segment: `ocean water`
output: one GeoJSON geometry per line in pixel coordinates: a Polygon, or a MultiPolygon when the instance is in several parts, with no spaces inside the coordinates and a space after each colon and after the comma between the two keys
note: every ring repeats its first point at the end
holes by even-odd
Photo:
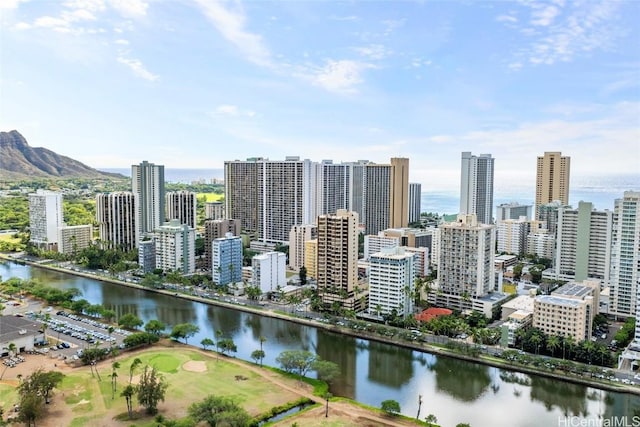
{"type": "MultiPolygon", "coordinates": [[[[640,174],[630,174],[626,175],[612,175],[597,177],[571,177],[569,203],[576,208],[579,201],[592,202],[597,210],[613,209],[615,199],[623,197],[624,190],[640,191],[640,174]]],[[[459,210],[459,191],[443,191],[427,189],[422,185],[421,212],[432,212],[442,214],[456,214],[459,210]]],[[[528,185],[518,183],[507,185],[496,183],[494,198],[494,207],[503,203],[517,202],[521,204],[533,204],[535,196],[535,183],[528,185]]],[[[177,169],[165,168],[165,181],[176,183],[188,183],[199,181],[211,182],[212,179],[224,179],[224,169],[177,169]]],[[[126,176],[130,176],[131,172],[130,168],[103,168],[104,171],[120,173],[126,176]]]]}

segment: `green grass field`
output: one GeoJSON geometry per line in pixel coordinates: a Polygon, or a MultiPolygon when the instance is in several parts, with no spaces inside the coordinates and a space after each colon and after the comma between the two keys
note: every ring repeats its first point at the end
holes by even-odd
{"type": "MultiPolygon", "coordinates": [[[[98,421],[112,420],[110,425],[119,426],[156,427],[158,423],[134,402],[135,419],[127,420],[125,399],[119,394],[129,382],[130,367],[135,357],[143,362],[133,373],[133,383],[136,383],[145,366],[155,367],[164,377],[169,385],[163,402],[159,403],[159,413],[168,419],[179,419],[186,416],[189,405],[202,400],[210,394],[232,396],[240,403],[251,416],[256,416],[278,406],[295,401],[300,397],[296,394],[280,387],[244,366],[228,361],[214,353],[210,356],[188,348],[178,347],[174,348],[156,348],[131,355],[122,355],[116,359],[121,364],[117,372],[117,390],[113,398],[111,384],[112,360],[104,361],[97,366],[101,380],[91,374],[89,367],[80,367],[68,372],[60,385],[54,392],[54,403],[48,410],[65,411],[66,426],[77,427],[94,424],[98,421]],[[186,363],[191,361],[200,362],[197,369],[185,367],[186,363]]],[[[0,403],[6,414],[19,399],[15,388],[6,384],[0,384],[0,403]]]]}
{"type": "Polygon", "coordinates": [[[197,193],[196,197],[199,200],[204,197],[206,198],[206,202],[210,202],[219,201],[224,198],[224,194],[212,193],[197,193]]]}

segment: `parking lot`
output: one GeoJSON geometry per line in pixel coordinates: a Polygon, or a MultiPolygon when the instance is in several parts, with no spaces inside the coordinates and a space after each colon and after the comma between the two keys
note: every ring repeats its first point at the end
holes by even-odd
{"type": "Polygon", "coordinates": [[[115,327],[109,332],[110,325],[95,319],[63,311],[49,311],[45,310],[38,312],[28,311],[23,314],[47,325],[45,332],[49,341],[52,345],[38,349],[41,353],[61,359],[77,359],[85,348],[94,347],[115,347],[124,348],[123,339],[132,333],[115,327]]]}

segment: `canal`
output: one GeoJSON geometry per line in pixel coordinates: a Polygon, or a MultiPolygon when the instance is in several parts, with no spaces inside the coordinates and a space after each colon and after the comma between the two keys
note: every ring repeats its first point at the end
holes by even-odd
{"type": "Polygon", "coordinates": [[[404,415],[415,416],[418,410],[418,398],[422,396],[421,418],[433,413],[442,426],[452,426],[465,422],[475,426],[521,426],[600,425],[614,417],[625,417],[630,426],[636,420],[640,423],[640,396],[610,392],[535,375],[523,374],[447,357],[437,356],[373,341],[345,336],[290,322],[139,290],[10,262],[0,261],[0,277],[4,280],[13,277],[39,280],[48,285],[61,288],[77,288],[90,303],[103,305],[120,315],[134,313],[144,321],[158,319],[169,325],[188,322],[198,326],[201,331],[188,342],[197,345],[205,336],[215,340],[216,330],[232,338],[238,347],[236,357],[249,360],[252,351],[260,348],[260,336],[264,337],[265,364],[276,366],[275,359],[281,351],[292,349],[307,349],[340,366],[341,376],[332,387],[333,394],[347,397],[378,408],[382,400],[391,399],[398,401],[404,415]],[[577,424],[581,419],[591,424],[577,424]]]}

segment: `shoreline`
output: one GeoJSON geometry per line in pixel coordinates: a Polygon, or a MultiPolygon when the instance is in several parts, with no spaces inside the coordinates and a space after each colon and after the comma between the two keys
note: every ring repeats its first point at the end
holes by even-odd
{"type": "Polygon", "coordinates": [[[383,343],[439,356],[449,357],[470,362],[477,363],[505,370],[535,375],[587,386],[607,391],[640,395],[640,387],[629,386],[622,384],[613,384],[596,381],[590,378],[577,377],[539,370],[519,365],[512,365],[495,358],[482,355],[474,357],[452,351],[425,343],[407,342],[397,341],[364,331],[354,333],[351,329],[303,318],[286,315],[269,310],[262,309],[258,306],[232,304],[219,300],[209,299],[168,290],[148,288],[141,285],[112,278],[99,276],[9,256],[5,253],[0,253],[0,259],[25,264],[30,266],[77,276],[126,287],[173,297],[214,306],[218,306],[230,309],[278,319],[320,329],[339,334],[383,343]]]}

